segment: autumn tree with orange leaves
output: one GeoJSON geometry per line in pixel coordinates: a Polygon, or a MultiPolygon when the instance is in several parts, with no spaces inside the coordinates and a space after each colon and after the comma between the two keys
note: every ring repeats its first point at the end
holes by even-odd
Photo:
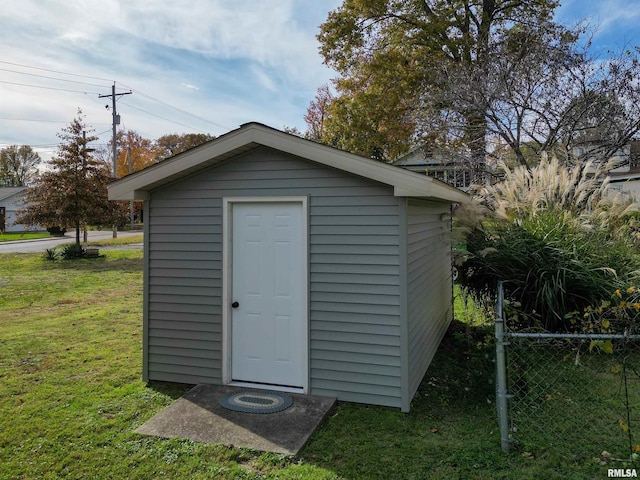
{"type": "Polygon", "coordinates": [[[136,172],[157,162],[157,158],[161,150],[153,140],[144,137],[132,130],[127,130],[117,132],[118,156],[117,167],[118,177],[124,176],[132,172],[136,172]]]}
{"type": "MultiPolygon", "coordinates": [[[[118,156],[117,167],[118,177],[122,177],[142,169],[214,139],[216,137],[209,134],[193,133],[177,134],[179,133],[166,134],[154,140],[144,137],[132,129],[117,132],[118,156]]],[[[108,162],[112,148],[111,140],[107,148],[101,150],[98,154],[103,161],[108,162]]]]}

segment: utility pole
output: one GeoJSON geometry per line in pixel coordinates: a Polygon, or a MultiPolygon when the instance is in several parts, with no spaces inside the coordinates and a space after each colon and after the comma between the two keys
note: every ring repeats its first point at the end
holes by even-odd
{"type": "MultiPolygon", "coordinates": [[[[83,139],[82,146],[83,144],[82,153],[82,157],[83,181],[86,180],[86,171],[87,163],[88,157],[87,159],[87,154],[96,150],[92,148],[87,148],[86,131],[83,130],[82,135],[83,133],[83,139]]],[[[86,223],[83,226],[83,242],[86,244],[88,240],[87,226],[86,223]]],[[[79,233],[78,231],[76,240],[79,245],[79,233]]]]}
{"type": "MultiPolygon", "coordinates": [[[[118,178],[117,171],[117,125],[120,124],[120,117],[117,113],[116,106],[116,101],[118,97],[132,93],[132,91],[120,93],[116,93],[116,86],[114,81],[111,94],[103,95],[99,95],[99,98],[111,97],[112,101],[112,144],[113,166],[113,176],[116,180],[118,178]]],[[[117,238],[117,225],[113,224],[113,238],[117,238]]],[[[108,104],[105,108],[109,108],[108,104]]]]}
{"type": "MultiPolygon", "coordinates": [[[[120,93],[115,93],[116,86],[114,81],[112,88],[112,93],[105,95],[99,95],[99,98],[111,97],[112,101],[112,144],[113,166],[113,174],[114,178],[118,179],[117,170],[117,125],[120,124],[120,117],[117,113],[116,106],[116,101],[118,97],[129,94],[132,94],[132,91],[120,93]]],[[[109,108],[108,104],[105,108],[109,108]]]]}
{"type": "MultiPolygon", "coordinates": [[[[130,229],[133,230],[134,228],[134,201],[130,199],[130,229]]],[[[127,173],[131,174],[133,166],[132,151],[130,144],[127,151],[128,155],[128,162],[129,172],[127,173]]]]}

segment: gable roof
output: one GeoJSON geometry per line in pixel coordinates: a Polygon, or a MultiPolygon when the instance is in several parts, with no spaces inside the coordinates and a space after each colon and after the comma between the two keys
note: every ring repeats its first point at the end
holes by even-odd
{"type": "Polygon", "coordinates": [[[6,187],[0,188],[0,200],[4,200],[21,192],[25,190],[26,190],[27,187],[22,186],[20,187],[6,187]]]}
{"type": "Polygon", "coordinates": [[[438,180],[391,165],[350,153],[289,134],[258,123],[252,122],[204,144],[113,182],[108,188],[109,200],[147,200],[149,191],[168,184],[200,170],[214,165],[260,146],[265,146],[330,167],[392,186],[396,196],[425,198],[450,202],[466,202],[469,198],[467,194],[438,180]]]}

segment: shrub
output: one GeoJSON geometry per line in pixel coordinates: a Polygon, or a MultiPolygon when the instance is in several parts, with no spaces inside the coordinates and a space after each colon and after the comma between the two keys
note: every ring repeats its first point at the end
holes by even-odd
{"type": "Polygon", "coordinates": [[[58,257],[58,253],[55,248],[49,248],[51,249],[46,249],[44,254],[44,258],[49,261],[55,261],[58,257]]]}
{"type": "Polygon", "coordinates": [[[66,259],[73,259],[82,258],[84,255],[84,249],[80,246],[74,243],[72,244],[64,245],[61,250],[60,254],[61,258],[66,259]]]}
{"type": "Polygon", "coordinates": [[[495,292],[498,281],[503,280],[507,297],[514,302],[520,303],[524,312],[529,314],[531,326],[539,321],[546,330],[561,329],[564,317],[567,313],[597,302],[622,285],[633,273],[637,261],[625,249],[608,242],[603,242],[597,235],[573,230],[548,214],[532,226],[532,222],[512,223],[495,223],[487,230],[475,230],[469,237],[466,258],[460,269],[462,286],[477,298],[491,297],[495,292]]]}
{"type": "Polygon", "coordinates": [[[634,286],[615,290],[607,299],[601,300],[599,304],[587,306],[582,313],[576,312],[570,322],[576,331],[582,333],[609,333],[632,335],[640,335],[640,289],[634,286]]]}
{"type": "Polygon", "coordinates": [[[505,167],[505,181],[495,186],[482,189],[476,196],[476,201],[459,216],[466,238],[467,250],[458,258],[461,285],[476,299],[486,301],[494,296],[498,281],[504,281],[505,297],[513,303],[519,303],[525,315],[525,327],[541,327],[552,331],[569,329],[568,314],[573,311],[581,311],[588,305],[595,304],[632,280],[640,266],[628,236],[619,235],[610,229],[612,224],[623,224],[635,206],[608,196],[603,170],[586,165],[571,167],[559,165],[557,160],[543,158],[539,166],[530,171],[522,168],[511,171],[505,167]]]}
{"type": "Polygon", "coordinates": [[[51,226],[46,229],[51,236],[62,236],[66,233],[66,229],[62,227],[58,226],[51,226]]]}

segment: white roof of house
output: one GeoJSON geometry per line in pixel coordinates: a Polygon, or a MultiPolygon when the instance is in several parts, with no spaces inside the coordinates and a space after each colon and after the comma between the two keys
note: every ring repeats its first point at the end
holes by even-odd
{"type": "Polygon", "coordinates": [[[640,181],[640,172],[621,172],[615,173],[613,172],[609,174],[609,179],[610,183],[627,182],[633,182],[640,181]]]}
{"type": "Polygon", "coordinates": [[[0,188],[0,200],[3,200],[15,195],[25,190],[26,190],[27,187],[22,186],[20,187],[4,187],[0,188]]]}
{"type": "Polygon", "coordinates": [[[394,196],[415,197],[462,203],[470,199],[467,194],[436,179],[398,167],[350,153],[289,134],[266,126],[262,124],[252,122],[204,144],[113,182],[108,188],[110,200],[148,200],[148,192],[202,169],[214,165],[260,146],[265,146],[333,168],[389,185],[394,187],[394,196]]]}

